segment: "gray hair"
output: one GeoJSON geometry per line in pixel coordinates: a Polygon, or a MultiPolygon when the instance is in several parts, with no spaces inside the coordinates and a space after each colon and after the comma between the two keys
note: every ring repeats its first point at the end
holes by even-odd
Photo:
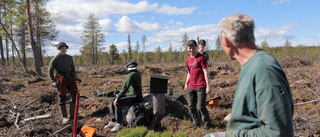
{"type": "Polygon", "coordinates": [[[222,36],[224,36],[229,39],[228,40],[232,42],[232,44],[236,46],[241,43],[244,43],[255,42],[254,31],[254,29],[255,25],[253,20],[250,16],[242,14],[232,14],[227,17],[222,19],[219,24],[219,35],[222,39],[222,36]]]}

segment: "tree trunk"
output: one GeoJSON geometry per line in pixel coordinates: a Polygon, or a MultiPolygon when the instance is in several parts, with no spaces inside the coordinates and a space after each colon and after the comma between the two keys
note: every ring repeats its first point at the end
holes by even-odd
{"type": "MultiPolygon", "coordinates": [[[[1,65],[4,66],[5,66],[5,63],[4,52],[2,40],[2,36],[0,34],[0,48],[1,52],[0,50],[1,54],[1,65]]],[[[2,8],[0,4],[0,12],[2,8]]],[[[1,21],[2,17],[1,19],[0,17],[0,23],[1,21]]]]}
{"type": "MultiPolygon", "coordinates": [[[[14,53],[14,49],[13,40],[11,46],[12,44],[11,48],[12,46],[12,60],[14,66],[15,64],[15,58],[14,53]]],[[[13,37],[13,32],[12,23],[11,26],[11,37],[13,37]]]]}
{"type": "Polygon", "coordinates": [[[1,65],[4,66],[5,66],[5,62],[4,53],[2,40],[2,36],[0,36],[0,43],[1,57],[1,65]]]}
{"type": "Polygon", "coordinates": [[[36,38],[36,44],[38,49],[36,50],[40,53],[37,54],[41,55],[38,57],[40,57],[39,61],[40,59],[40,65],[41,67],[44,66],[43,62],[41,42],[40,39],[41,39],[40,36],[39,32],[40,32],[39,28],[40,28],[39,24],[39,20],[38,19],[40,18],[38,13],[39,11],[39,3],[38,5],[37,1],[34,2],[36,2],[36,6],[35,9],[36,7],[35,16],[36,16],[35,19],[35,24],[36,22],[35,27],[36,27],[35,30],[36,36],[35,34],[36,38]]]}
{"type": "Polygon", "coordinates": [[[5,65],[9,66],[10,63],[9,58],[9,48],[8,35],[5,35],[5,39],[6,49],[6,56],[7,62],[6,60],[7,64],[5,65]]]}
{"type": "MultiPolygon", "coordinates": [[[[6,49],[6,65],[9,66],[9,50],[8,41],[8,37],[9,36],[5,35],[5,39],[6,49]]],[[[5,4],[3,5],[4,9],[3,7],[4,15],[2,16],[6,16],[7,12],[6,14],[7,8],[6,10],[6,5],[5,4]]],[[[6,25],[1,26],[4,28],[2,29],[8,29],[4,27],[6,26],[6,25]]],[[[5,22],[6,24],[6,19],[5,22]]]]}
{"type": "Polygon", "coordinates": [[[21,47],[22,57],[22,64],[25,65],[27,64],[26,59],[26,40],[24,31],[23,30],[22,35],[21,47]]]}
{"type": "Polygon", "coordinates": [[[34,67],[36,71],[37,75],[38,76],[42,76],[41,67],[41,60],[40,62],[41,57],[40,57],[41,55],[39,51],[38,52],[39,48],[36,46],[40,46],[38,45],[37,45],[34,39],[33,34],[31,18],[30,13],[30,1],[28,0],[26,0],[27,7],[26,8],[27,23],[30,41],[32,47],[34,58],[34,67]]]}

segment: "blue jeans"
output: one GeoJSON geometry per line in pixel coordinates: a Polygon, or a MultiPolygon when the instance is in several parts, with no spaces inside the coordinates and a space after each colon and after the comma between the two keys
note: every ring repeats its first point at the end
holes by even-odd
{"type": "Polygon", "coordinates": [[[206,93],[205,88],[197,89],[192,89],[188,88],[187,96],[188,100],[188,106],[189,112],[191,115],[192,121],[193,119],[193,124],[198,126],[200,123],[200,115],[199,117],[198,112],[200,113],[202,121],[203,121],[205,127],[210,127],[211,123],[211,120],[210,120],[208,111],[205,105],[206,97],[206,93]]]}

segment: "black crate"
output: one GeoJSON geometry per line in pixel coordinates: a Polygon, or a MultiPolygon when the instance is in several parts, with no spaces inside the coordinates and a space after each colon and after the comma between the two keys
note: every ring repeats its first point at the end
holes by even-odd
{"type": "Polygon", "coordinates": [[[167,93],[168,79],[168,77],[166,76],[155,75],[151,75],[150,80],[150,93],[167,93]]]}

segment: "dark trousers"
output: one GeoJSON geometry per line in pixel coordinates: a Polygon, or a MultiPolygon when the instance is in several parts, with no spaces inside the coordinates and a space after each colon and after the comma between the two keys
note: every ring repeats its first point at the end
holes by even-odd
{"type": "Polygon", "coordinates": [[[210,120],[208,111],[205,105],[206,97],[206,92],[204,88],[198,89],[190,89],[189,87],[187,95],[188,101],[188,106],[189,112],[191,115],[193,122],[194,125],[199,125],[200,123],[200,116],[201,114],[201,118],[205,126],[209,127],[211,123],[211,120],[210,120]],[[198,111],[200,114],[200,115],[199,116],[198,111]]]}
{"type": "Polygon", "coordinates": [[[110,104],[110,117],[112,122],[122,123],[122,113],[123,107],[127,106],[131,106],[136,103],[140,102],[140,99],[135,95],[129,95],[127,96],[122,98],[117,101],[117,107],[115,107],[113,103],[115,99],[112,100],[110,104]]]}
{"type": "Polygon", "coordinates": [[[78,93],[77,85],[75,76],[72,73],[69,77],[64,75],[56,74],[54,78],[58,84],[58,88],[57,86],[58,92],[57,91],[59,103],[61,105],[65,104],[66,100],[66,97],[67,91],[70,92],[70,95],[72,99],[73,104],[75,101],[76,94],[78,93]]]}

